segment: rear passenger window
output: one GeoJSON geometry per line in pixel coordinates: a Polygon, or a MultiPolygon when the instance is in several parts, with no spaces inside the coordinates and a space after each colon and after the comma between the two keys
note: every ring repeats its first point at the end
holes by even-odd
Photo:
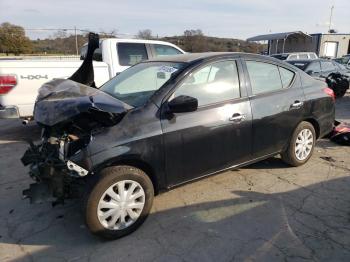
{"type": "Polygon", "coordinates": [[[118,43],[117,45],[117,49],[119,60],[119,64],[122,66],[130,66],[144,60],[147,60],[148,58],[147,52],[145,44],[139,43],[118,43]]]}
{"type": "Polygon", "coordinates": [[[283,88],[285,88],[289,87],[292,82],[294,78],[295,73],[287,69],[280,67],[278,67],[279,69],[281,79],[283,88]]]}
{"type": "Polygon", "coordinates": [[[253,61],[246,61],[249,76],[252,89],[254,95],[263,93],[277,90],[282,89],[282,84],[279,71],[278,66],[266,63],[253,61]]]}
{"type": "Polygon", "coordinates": [[[174,97],[185,95],[198,99],[198,105],[201,106],[238,98],[240,97],[240,91],[239,80],[236,63],[235,61],[224,61],[222,62],[218,62],[204,67],[195,72],[187,78],[175,92],[174,97]]]}
{"type": "Polygon", "coordinates": [[[165,45],[155,44],[153,46],[155,51],[155,55],[156,57],[161,56],[170,55],[183,54],[180,51],[173,47],[165,45]]]}
{"type": "Polygon", "coordinates": [[[298,56],[296,55],[290,55],[288,59],[291,60],[299,59],[298,58],[298,56]]]}

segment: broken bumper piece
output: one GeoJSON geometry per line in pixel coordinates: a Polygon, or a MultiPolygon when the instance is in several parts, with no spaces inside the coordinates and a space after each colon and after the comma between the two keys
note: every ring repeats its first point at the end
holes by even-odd
{"type": "Polygon", "coordinates": [[[82,177],[88,175],[89,171],[85,169],[73,162],[69,160],[68,162],[67,160],[67,168],[72,171],[75,171],[78,175],[82,177]]]}

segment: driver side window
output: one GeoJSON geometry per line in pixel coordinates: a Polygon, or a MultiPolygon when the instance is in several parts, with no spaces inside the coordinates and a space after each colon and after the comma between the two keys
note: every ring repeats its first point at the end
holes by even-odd
{"type": "Polygon", "coordinates": [[[320,73],[321,71],[320,62],[313,62],[311,63],[310,63],[306,70],[307,71],[312,71],[314,73],[320,73]]]}
{"type": "Polygon", "coordinates": [[[236,62],[231,60],[227,61],[217,62],[204,67],[191,74],[178,88],[173,95],[174,98],[183,95],[194,97],[198,100],[198,106],[202,106],[233,99],[240,97],[240,91],[239,80],[236,62]]]}

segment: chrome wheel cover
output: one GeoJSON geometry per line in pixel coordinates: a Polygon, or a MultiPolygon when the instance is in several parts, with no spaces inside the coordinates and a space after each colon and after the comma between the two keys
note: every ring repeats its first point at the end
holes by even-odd
{"type": "Polygon", "coordinates": [[[314,143],[313,133],[308,129],[304,129],[300,131],[297,137],[295,144],[295,154],[296,158],[300,161],[307,159],[311,152],[313,147],[314,143]]]}
{"type": "Polygon", "coordinates": [[[135,181],[131,180],[124,180],[116,183],[110,186],[103,194],[99,201],[97,210],[97,214],[99,221],[104,228],[112,230],[119,230],[124,229],[128,227],[134,223],[140,216],[144,207],[145,203],[145,193],[143,189],[139,183],[135,181]]]}

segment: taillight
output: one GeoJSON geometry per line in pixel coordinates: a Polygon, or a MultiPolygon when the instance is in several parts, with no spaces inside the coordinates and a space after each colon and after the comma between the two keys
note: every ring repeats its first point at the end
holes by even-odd
{"type": "Polygon", "coordinates": [[[0,75],[0,95],[5,94],[6,94],[13,88],[17,85],[17,81],[16,76],[12,75],[0,75]]]}
{"type": "Polygon", "coordinates": [[[324,93],[325,93],[331,97],[332,97],[333,101],[335,101],[335,96],[334,91],[330,88],[327,87],[323,89],[324,93]]]}

